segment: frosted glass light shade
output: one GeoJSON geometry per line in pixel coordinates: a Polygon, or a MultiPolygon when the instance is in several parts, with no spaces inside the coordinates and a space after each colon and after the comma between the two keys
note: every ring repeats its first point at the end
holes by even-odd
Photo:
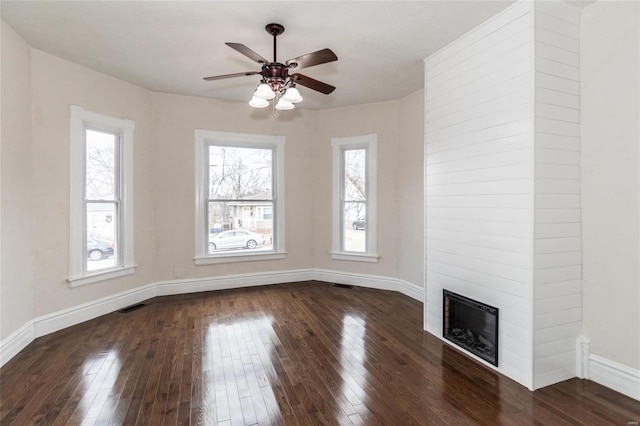
{"type": "Polygon", "coordinates": [[[284,100],[289,102],[292,103],[297,103],[302,101],[303,99],[300,93],[297,88],[293,87],[289,87],[286,91],[283,97],[284,100]]]}
{"type": "Polygon", "coordinates": [[[269,101],[265,99],[261,98],[258,97],[254,95],[249,102],[249,106],[256,108],[264,108],[268,106],[269,106],[269,101]]]}
{"type": "Polygon", "coordinates": [[[281,98],[278,102],[275,107],[278,110],[291,110],[295,108],[294,104],[288,101],[283,98],[281,98]]]}
{"type": "Polygon", "coordinates": [[[276,95],[269,85],[265,83],[261,83],[257,88],[254,94],[255,97],[263,99],[268,100],[274,99],[276,95]]]}

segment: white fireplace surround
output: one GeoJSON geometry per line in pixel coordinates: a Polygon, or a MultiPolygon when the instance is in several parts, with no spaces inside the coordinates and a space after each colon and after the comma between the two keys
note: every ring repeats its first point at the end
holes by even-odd
{"type": "Polygon", "coordinates": [[[561,1],[523,2],[517,3],[429,57],[425,63],[425,329],[442,339],[442,290],[446,289],[499,308],[499,366],[495,367],[477,357],[479,361],[533,390],[574,377],[589,378],[640,400],[640,378],[638,371],[590,353],[587,339],[581,335],[583,314],[580,113],[580,9],[561,1]]]}

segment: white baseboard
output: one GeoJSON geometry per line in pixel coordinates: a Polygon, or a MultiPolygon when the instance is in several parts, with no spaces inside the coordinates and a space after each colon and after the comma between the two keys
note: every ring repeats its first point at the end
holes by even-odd
{"type": "Polygon", "coordinates": [[[328,270],[322,270],[316,269],[314,272],[315,280],[378,289],[383,290],[396,291],[421,302],[424,300],[424,289],[406,281],[398,279],[372,275],[357,274],[353,273],[328,270]]]}
{"type": "Polygon", "coordinates": [[[424,288],[416,285],[407,281],[402,280],[398,279],[398,286],[397,291],[422,303],[424,303],[424,288]]]}
{"type": "Polygon", "coordinates": [[[576,346],[576,376],[582,379],[588,379],[635,399],[640,401],[640,370],[638,370],[590,352],[591,346],[589,339],[585,336],[581,336],[577,339],[576,346]]]}
{"type": "Polygon", "coordinates": [[[590,354],[588,367],[589,379],[632,398],[640,401],[640,370],[635,369],[594,354],[590,354]]]}
{"type": "Polygon", "coordinates": [[[305,269],[303,270],[281,271],[231,275],[191,279],[184,279],[161,281],[155,283],[156,295],[161,296],[219,290],[247,287],[304,281],[316,280],[313,269],[305,269]]]}
{"type": "Polygon", "coordinates": [[[36,338],[69,327],[141,302],[157,296],[162,296],[265,285],[316,280],[379,289],[397,291],[422,302],[424,293],[422,288],[405,281],[384,277],[314,269],[269,272],[201,278],[160,281],[128,291],[123,292],[63,310],[35,318],[0,342],[0,367],[7,362],[36,338]]]}
{"type": "Polygon", "coordinates": [[[0,366],[4,365],[7,362],[28,345],[36,338],[35,334],[35,330],[33,326],[33,321],[30,321],[21,327],[2,341],[0,347],[0,366]]]}
{"type": "Polygon", "coordinates": [[[60,330],[95,318],[141,302],[156,296],[156,288],[154,284],[150,284],[142,287],[112,295],[63,310],[35,318],[33,321],[35,336],[40,337],[60,330]]]}

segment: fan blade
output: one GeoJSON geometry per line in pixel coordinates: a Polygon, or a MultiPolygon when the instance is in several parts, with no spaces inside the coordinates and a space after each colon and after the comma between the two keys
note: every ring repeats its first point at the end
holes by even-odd
{"type": "Polygon", "coordinates": [[[231,78],[245,76],[249,76],[253,75],[260,74],[260,72],[254,71],[247,71],[249,72],[244,72],[229,74],[214,76],[207,77],[203,78],[204,80],[209,81],[231,78]]]}
{"type": "Polygon", "coordinates": [[[290,66],[295,63],[296,64],[295,68],[299,69],[313,66],[338,60],[338,59],[334,52],[327,48],[311,53],[294,58],[287,61],[285,65],[290,66]]]}
{"type": "Polygon", "coordinates": [[[290,78],[298,84],[309,88],[315,90],[324,94],[329,94],[335,90],[335,87],[325,83],[301,74],[296,73],[290,75],[290,78]]]}
{"type": "Polygon", "coordinates": [[[239,43],[233,43],[227,42],[226,45],[234,49],[242,54],[259,63],[268,65],[269,61],[244,45],[239,43]]]}

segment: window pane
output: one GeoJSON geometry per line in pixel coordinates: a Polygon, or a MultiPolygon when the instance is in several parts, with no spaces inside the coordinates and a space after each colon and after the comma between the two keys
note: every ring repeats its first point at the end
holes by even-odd
{"type": "Polygon", "coordinates": [[[208,206],[208,254],[247,250],[258,251],[265,251],[272,250],[273,232],[273,220],[260,215],[259,211],[273,210],[273,202],[232,201],[217,202],[209,201],[208,206]]]}
{"type": "Polygon", "coordinates": [[[350,203],[344,203],[343,218],[343,250],[349,252],[366,252],[366,207],[365,203],[359,202],[352,202],[350,203]]]}
{"type": "Polygon", "coordinates": [[[87,264],[86,271],[93,271],[101,269],[116,267],[117,263],[116,236],[117,212],[115,203],[87,203],[87,264]]]}
{"type": "Polygon", "coordinates": [[[237,200],[241,199],[272,200],[272,149],[243,148],[235,147],[209,146],[209,191],[208,189],[209,199],[230,199],[237,200]]]}
{"type": "Polygon", "coordinates": [[[353,150],[344,150],[344,201],[366,201],[366,149],[355,149],[353,150]]]}
{"type": "Polygon", "coordinates": [[[116,188],[116,146],[117,136],[116,134],[87,129],[86,132],[86,174],[85,179],[86,185],[85,196],[87,200],[115,200],[117,195],[116,188]]]}

